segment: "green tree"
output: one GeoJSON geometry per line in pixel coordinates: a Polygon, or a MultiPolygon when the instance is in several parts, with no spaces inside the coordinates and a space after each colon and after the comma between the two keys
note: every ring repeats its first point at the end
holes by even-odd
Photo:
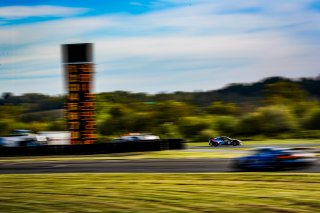
{"type": "Polygon", "coordinates": [[[197,117],[184,117],[180,119],[178,123],[179,129],[184,138],[188,139],[193,140],[197,139],[203,130],[210,129],[211,125],[212,126],[209,121],[209,120],[197,117]]]}
{"type": "Polygon", "coordinates": [[[290,107],[295,115],[298,117],[302,117],[301,118],[305,116],[310,112],[319,108],[319,102],[315,101],[303,101],[301,102],[296,102],[291,104],[290,107]]]}
{"type": "Polygon", "coordinates": [[[238,124],[238,120],[236,117],[230,116],[220,116],[216,118],[215,125],[218,132],[223,135],[234,135],[237,131],[238,124]]]}
{"type": "Polygon", "coordinates": [[[154,118],[158,124],[160,124],[168,122],[175,122],[182,118],[182,117],[189,116],[193,114],[193,107],[190,105],[186,103],[174,101],[166,101],[159,103],[154,106],[154,118]]]}
{"type": "Polygon", "coordinates": [[[126,131],[131,132],[151,132],[152,130],[155,126],[155,124],[151,114],[150,113],[140,112],[134,112],[132,113],[127,115],[122,118],[121,122],[124,122],[125,127],[126,131]]]}
{"type": "Polygon", "coordinates": [[[0,106],[0,118],[3,119],[18,119],[21,114],[22,114],[24,110],[22,106],[8,105],[3,105],[5,106],[0,106]]]}
{"type": "Polygon", "coordinates": [[[13,129],[13,128],[15,121],[11,119],[1,119],[0,122],[0,136],[4,136],[9,134],[13,129]]]}
{"type": "Polygon", "coordinates": [[[219,131],[213,130],[215,129],[209,128],[211,129],[205,129],[201,130],[197,138],[195,139],[198,141],[208,141],[209,138],[215,137],[221,134],[217,132],[219,131]]]}
{"type": "Polygon", "coordinates": [[[127,130],[124,122],[122,122],[122,118],[116,119],[110,118],[108,119],[103,120],[105,121],[98,122],[97,129],[98,133],[99,133],[102,135],[117,135],[123,133],[127,130]]]}
{"type": "Polygon", "coordinates": [[[240,133],[245,134],[264,134],[271,135],[289,131],[297,129],[296,119],[293,114],[288,107],[284,106],[274,105],[275,106],[270,106],[259,108],[256,112],[247,114],[240,122],[239,127],[240,133]]]}
{"type": "Polygon", "coordinates": [[[312,110],[306,117],[304,123],[304,127],[308,129],[320,130],[320,109],[318,108],[319,109],[312,110]]]}
{"type": "Polygon", "coordinates": [[[225,103],[218,101],[214,101],[216,102],[212,102],[211,105],[207,108],[207,112],[211,114],[222,115],[234,115],[238,113],[239,111],[238,107],[233,103],[225,103]]]}
{"type": "Polygon", "coordinates": [[[66,123],[64,119],[59,119],[54,121],[53,121],[48,124],[47,130],[50,131],[66,131],[67,129],[66,123]]]}
{"type": "Polygon", "coordinates": [[[160,135],[161,138],[181,138],[182,136],[179,130],[178,126],[172,123],[163,123],[157,128],[156,129],[153,133],[159,135],[160,135]]]}
{"type": "Polygon", "coordinates": [[[238,125],[237,131],[238,134],[251,135],[259,134],[263,133],[261,131],[260,125],[261,125],[259,113],[255,112],[254,112],[246,114],[242,117],[238,125]]]}
{"type": "Polygon", "coordinates": [[[265,87],[265,102],[268,104],[285,104],[299,101],[303,101],[306,99],[307,95],[306,91],[304,91],[298,83],[290,82],[282,81],[284,82],[279,82],[268,84],[265,87]]]}

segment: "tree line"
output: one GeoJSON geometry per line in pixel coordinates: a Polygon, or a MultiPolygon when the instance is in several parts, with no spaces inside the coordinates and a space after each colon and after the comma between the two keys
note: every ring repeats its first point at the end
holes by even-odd
{"type": "MultiPolygon", "coordinates": [[[[223,135],[246,138],[251,137],[320,137],[320,110],[319,103],[320,79],[302,79],[294,80],[278,77],[274,77],[250,84],[232,84],[222,89],[203,92],[185,92],[163,93],[153,95],[145,93],[134,93],[123,91],[107,92],[97,94],[97,106],[96,115],[98,136],[106,140],[130,132],[149,132],[159,135],[163,138],[184,138],[191,141],[202,141],[214,136],[223,135]]],[[[58,130],[65,130],[64,109],[65,96],[51,96],[32,93],[16,96],[11,93],[3,93],[0,102],[1,115],[0,126],[0,135],[6,135],[13,129],[30,129],[35,131],[58,130]]]]}

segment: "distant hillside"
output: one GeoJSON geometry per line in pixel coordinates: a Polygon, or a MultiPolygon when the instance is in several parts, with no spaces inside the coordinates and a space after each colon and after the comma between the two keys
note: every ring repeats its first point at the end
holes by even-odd
{"type": "Polygon", "coordinates": [[[308,98],[313,99],[320,100],[320,78],[304,78],[296,80],[280,77],[271,77],[262,80],[258,82],[245,84],[231,84],[221,89],[217,90],[208,91],[202,92],[177,92],[169,94],[158,94],[154,96],[154,100],[161,100],[172,99],[180,101],[184,101],[192,103],[198,105],[202,106],[206,106],[215,101],[220,101],[241,103],[250,102],[259,104],[265,95],[265,89],[267,85],[279,82],[292,82],[298,84],[307,94],[308,98]]]}
{"type": "MultiPolygon", "coordinates": [[[[117,103],[127,103],[142,102],[151,103],[169,100],[175,100],[194,104],[198,106],[208,106],[211,102],[215,101],[234,102],[240,104],[249,102],[258,105],[260,104],[265,95],[265,89],[267,85],[279,82],[292,82],[298,84],[307,94],[308,98],[316,100],[320,100],[320,78],[303,78],[295,80],[281,77],[270,77],[257,82],[244,84],[244,83],[231,84],[221,89],[202,92],[184,92],[180,91],[172,93],[161,93],[153,95],[145,93],[134,93],[123,91],[106,92],[97,94],[98,101],[103,101],[117,103]]],[[[4,93],[0,99],[0,105],[16,105],[23,106],[27,109],[26,112],[33,112],[60,109],[64,107],[64,96],[49,96],[41,94],[32,93],[16,96],[11,93],[4,93]]]]}

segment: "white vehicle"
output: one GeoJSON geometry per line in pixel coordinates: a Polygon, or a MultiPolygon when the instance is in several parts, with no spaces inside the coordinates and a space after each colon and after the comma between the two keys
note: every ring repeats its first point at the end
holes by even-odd
{"type": "Polygon", "coordinates": [[[52,145],[70,145],[70,132],[64,131],[46,131],[40,132],[37,134],[32,133],[32,131],[28,130],[15,130],[11,132],[9,136],[5,137],[0,137],[0,146],[7,147],[31,146],[52,145]]]}
{"type": "Polygon", "coordinates": [[[158,140],[161,138],[159,136],[153,135],[150,133],[130,133],[126,135],[124,135],[119,138],[114,139],[113,142],[133,142],[137,141],[158,140]]]}
{"type": "Polygon", "coordinates": [[[38,135],[40,137],[44,137],[46,140],[46,145],[70,145],[70,140],[71,136],[70,132],[66,131],[41,131],[43,132],[39,132],[38,135]]]}
{"type": "Polygon", "coordinates": [[[0,146],[6,147],[10,147],[29,146],[36,146],[43,145],[42,142],[46,139],[44,138],[38,137],[37,135],[32,133],[32,131],[28,130],[15,130],[11,132],[9,136],[0,138],[0,146]]]}

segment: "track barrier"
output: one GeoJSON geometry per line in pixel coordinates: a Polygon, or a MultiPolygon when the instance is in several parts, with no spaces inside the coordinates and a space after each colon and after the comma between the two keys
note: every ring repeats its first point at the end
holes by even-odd
{"type": "Polygon", "coordinates": [[[119,153],[132,152],[155,151],[168,150],[181,149],[185,149],[184,139],[160,139],[162,140],[127,142],[112,142],[91,144],[79,145],[55,145],[37,146],[15,147],[0,147],[0,157],[23,156],[34,156],[57,155],[85,155],[96,154],[119,153]]]}

